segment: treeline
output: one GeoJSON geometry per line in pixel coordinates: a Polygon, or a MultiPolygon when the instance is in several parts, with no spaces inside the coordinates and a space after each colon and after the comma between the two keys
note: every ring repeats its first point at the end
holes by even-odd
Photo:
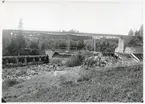
{"type": "MultiPolygon", "coordinates": [[[[118,39],[114,38],[107,38],[109,39],[105,38],[99,38],[101,39],[96,39],[95,43],[96,41],[95,47],[96,45],[95,51],[100,52],[114,52],[116,47],[118,46],[118,39]]],[[[95,41],[91,40],[86,40],[85,43],[85,49],[92,51],[94,51],[94,47],[93,42],[95,41]]]]}
{"type": "Polygon", "coordinates": [[[41,50],[50,49],[54,50],[57,49],[68,49],[68,46],[70,50],[80,50],[84,48],[85,46],[84,41],[79,41],[69,40],[65,40],[59,39],[61,40],[57,40],[49,39],[51,40],[46,40],[41,43],[41,50]]]}
{"type": "Polygon", "coordinates": [[[20,35],[13,36],[10,43],[9,44],[5,46],[4,44],[3,47],[3,56],[10,56],[25,55],[40,55],[40,51],[37,43],[26,39],[22,36],[24,35],[18,34],[20,35]]]}
{"type": "Polygon", "coordinates": [[[142,46],[143,48],[143,25],[141,25],[140,29],[135,31],[134,31],[131,29],[128,34],[128,35],[132,36],[136,36],[127,44],[126,45],[126,46],[131,47],[135,47],[142,46]]]}
{"type": "Polygon", "coordinates": [[[128,34],[128,35],[133,36],[143,36],[143,26],[142,24],[139,30],[132,31],[134,30],[131,29],[128,34]]]}
{"type": "MultiPolygon", "coordinates": [[[[3,55],[6,56],[24,55],[37,55],[44,54],[44,51],[48,49],[54,50],[61,49],[65,51],[66,50],[68,50],[68,45],[70,51],[73,50],[87,50],[94,51],[94,49],[93,40],[88,40],[82,41],[84,40],[78,41],[72,40],[52,39],[48,39],[35,41],[31,41],[28,39],[26,39],[22,36],[24,35],[17,35],[17,36],[12,38],[11,42],[4,48],[3,49],[3,55]]],[[[114,51],[118,44],[118,41],[119,40],[111,38],[113,39],[100,38],[102,39],[96,39],[96,51],[107,52],[114,52],[114,51]]]]}

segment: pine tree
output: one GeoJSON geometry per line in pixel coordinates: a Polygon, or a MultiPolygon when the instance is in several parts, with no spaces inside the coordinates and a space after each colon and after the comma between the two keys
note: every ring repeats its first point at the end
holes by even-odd
{"type": "Polygon", "coordinates": [[[141,25],[139,32],[140,35],[143,36],[143,25],[141,25]]]}
{"type": "Polygon", "coordinates": [[[18,30],[23,30],[23,21],[21,17],[18,25],[18,30]]]}
{"type": "Polygon", "coordinates": [[[128,34],[128,35],[133,36],[134,34],[133,30],[131,29],[128,34]]]}

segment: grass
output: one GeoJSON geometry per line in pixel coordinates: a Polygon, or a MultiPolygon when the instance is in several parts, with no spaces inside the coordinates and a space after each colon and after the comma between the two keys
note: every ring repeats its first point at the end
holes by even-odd
{"type": "Polygon", "coordinates": [[[2,86],[3,90],[7,90],[8,88],[13,86],[19,83],[16,79],[9,79],[5,80],[2,84],[2,86]]]}
{"type": "MultiPolygon", "coordinates": [[[[131,65],[133,66],[117,67],[105,70],[94,71],[93,75],[86,80],[85,78],[80,81],[77,82],[79,83],[68,83],[62,84],[58,86],[53,85],[49,85],[51,79],[46,76],[41,79],[40,78],[34,79],[36,80],[35,82],[31,80],[28,82],[24,82],[26,83],[22,86],[28,86],[36,89],[33,90],[37,92],[35,93],[30,93],[29,96],[27,95],[20,98],[17,95],[17,97],[10,100],[8,101],[28,102],[26,101],[33,102],[142,102],[143,100],[143,65],[131,65]]],[[[13,95],[14,97],[16,94],[14,90],[13,95]]],[[[17,86],[15,90],[18,90],[17,86]]],[[[20,91],[25,88],[21,88],[20,91]]]]}
{"type": "Polygon", "coordinates": [[[57,64],[61,65],[65,64],[65,62],[69,59],[67,58],[52,58],[51,60],[50,58],[50,63],[52,64],[56,64],[59,65],[57,64]]]}

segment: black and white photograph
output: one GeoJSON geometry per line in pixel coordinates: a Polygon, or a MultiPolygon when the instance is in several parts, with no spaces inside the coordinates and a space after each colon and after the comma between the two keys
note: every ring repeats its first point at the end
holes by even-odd
{"type": "Polygon", "coordinates": [[[143,19],[143,0],[77,0],[29,0],[1,0],[1,18],[1,36],[2,40],[1,44],[2,48],[1,65],[2,94],[1,99],[1,103],[16,102],[85,102],[118,103],[116,102],[125,103],[143,103],[143,26],[144,28],[143,19]]]}

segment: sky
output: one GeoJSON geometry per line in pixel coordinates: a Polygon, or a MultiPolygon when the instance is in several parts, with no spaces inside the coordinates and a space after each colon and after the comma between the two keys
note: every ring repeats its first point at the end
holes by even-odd
{"type": "Polygon", "coordinates": [[[81,32],[95,33],[116,34],[118,34],[127,35],[130,29],[137,30],[140,28],[141,24],[143,24],[143,11],[142,0],[139,0],[135,2],[129,0],[129,2],[121,1],[114,2],[96,1],[58,1],[52,2],[54,1],[48,2],[44,1],[38,2],[32,0],[31,2],[26,1],[20,2],[13,1],[9,2],[8,1],[2,4],[2,22],[2,26],[1,24],[2,29],[17,29],[20,18],[22,18],[23,22],[23,29],[26,30],[36,30],[51,31],[68,30],[73,29],[77,30],[81,32]]]}

